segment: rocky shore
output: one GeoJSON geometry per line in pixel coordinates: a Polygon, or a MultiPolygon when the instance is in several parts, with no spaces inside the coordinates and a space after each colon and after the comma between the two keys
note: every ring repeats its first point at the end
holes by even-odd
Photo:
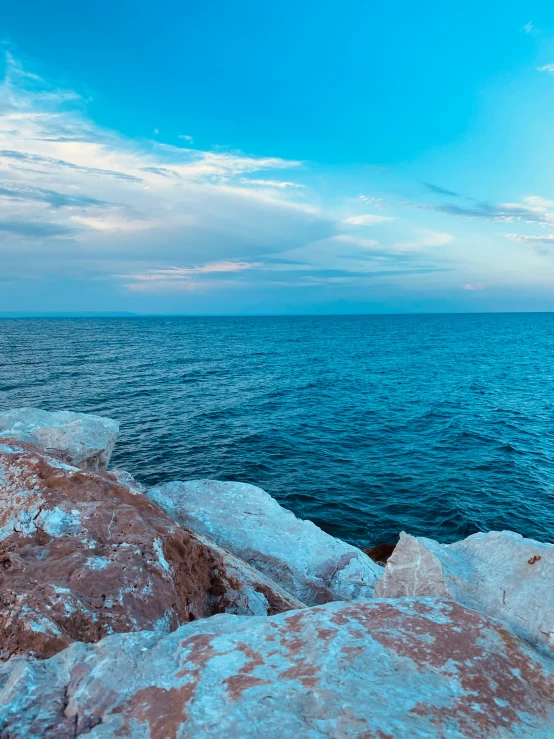
{"type": "Polygon", "coordinates": [[[286,511],[262,489],[242,483],[205,480],[172,482],[147,490],[126,471],[107,468],[118,431],[117,422],[97,416],[23,408],[0,414],[0,739],[39,737],[62,739],[72,737],[178,739],[191,737],[287,739],[360,738],[554,738],[554,546],[504,531],[476,534],[449,546],[403,533],[396,547],[379,550],[374,558],[286,511]]]}

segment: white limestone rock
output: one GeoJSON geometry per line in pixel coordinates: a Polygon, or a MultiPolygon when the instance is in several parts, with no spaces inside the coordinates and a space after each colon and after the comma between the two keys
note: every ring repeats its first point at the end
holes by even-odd
{"type": "Polygon", "coordinates": [[[291,512],[281,507],[268,493],[257,487],[245,483],[198,480],[185,482],[171,482],[149,490],[147,494],[178,523],[206,536],[276,582],[292,595],[307,605],[315,605],[336,600],[354,600],[373,596],[376,582],[384,571],[360,550],[324,532],[311,522],[299,519],[291,512]]]}
{"type": "Polygon", "coordinates": [[[107,468],[119,430],[119,423],[111,419],[91,414],[83,414],[66,411],[49,412],[36,408],[25,407],[0,413],[0,437],[15,439],[35,445],[48,453],[84,470],[96,472],[107,468]]]}
{"type": "Polygon", "coordinates": [[[475,534],[461,541],[448,545],[442,545],[430,539],[401,534],[399,542],[386,565],[384,574],[376,589],[376,596],[390,598],[421,596],[433,596],[446,597],[503,621],[514,633],[554,657],[554,545],[524,538],[520,535],[507,531],[475,534]]]}
{"type": "Polygon", "coordinates": [[[393,739],[552,739],[554,722],[554,662],[538,654],[490,618],[451,601],[422,598],[337,603],[266,617],[219,615],[187,624],[168,634],[150,631],[111,635],[95,644],[76,643],[45,661],[16,656],[0,666],[0,737],[64,739],[83,736],[93,739],[222,739],[393,739]]]}

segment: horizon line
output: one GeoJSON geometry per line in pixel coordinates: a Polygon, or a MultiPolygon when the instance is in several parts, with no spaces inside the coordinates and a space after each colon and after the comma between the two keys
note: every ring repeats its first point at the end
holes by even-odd
{"type": "Polygon", "coordinates": [[[116,311],[89,311],[50,311],[40,312],[10,311],[0,312],[0,320],[43,319],[84,319],[99,318],[109,319],[117,318],[122,319],[167,318],[298,318],[353,317],[388,316],[429,316],[452,315],[517,315],[540,314],[554,314],[554,310],[550,311],[527,310],[511,311],[443,311],[403,312],[399,311],[391,312],[341,313],[139,313],[116,311]]]}

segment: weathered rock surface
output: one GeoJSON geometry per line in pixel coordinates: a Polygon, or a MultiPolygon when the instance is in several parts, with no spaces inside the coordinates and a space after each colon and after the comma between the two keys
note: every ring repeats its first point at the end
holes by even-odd
{"type": "Polygon", "coordinates": [[[260,488],[244,483],[201,480],[185,482],[171,482],[149,490],[147,495],[162,507],[176,522],[208,537],[278,583],[290,593],[309,606],[336,600],[351,600],[373,596],[375,585],[383,570],[358,549],[325,533],[311,522],[298,519],[293,513],[283,508],[268,494],[260,488]]]}
{"type": "Polygon", "coordinates": [[[84,735],[100,739],[127,737],[135,739],[237,738],[292,739],[302,738],[429,739],[552,739],[554,727],[554,663],[540,656],[490,618],[452,602],[429,599],[335,603],[267,618],[244,618],[224,615],[182,626],[169,636],[148,632],[111,636],[94,645],[76,644],[45,662],[16,657],[0,667],[0,735],[8,737],[38,737],[62,739],[84,735]]]}
{"type": "Polygon", "coordinates": [[[43,658],[53,654],[75,641],[93,642],[111,633],[146,629],[170,631],[183,623],[226,610],[232,613],[260,615],[303,606],[275,584],[206,539],[176,525],[157,505],[139,492],[118,483],[110,473],[93,474],[59,461],[27,443],[4,439],[0,443],[0,658],[29,652],[43,658]]]}
{"type": "Polygon", "coordinates": [[[307,607],[303,602],[291,595],[272,580],[200,534],[189,532],[196,540],[203,544],[213,557],[213,570],[216,580],[212,586],[211,593],[214,599],[214,613],[228,613],[238,615],[271,615],[294,609],[301,609],[307,607]]]}
{"type": "Polygon", "coordinates": [[[429,539],[401,534],[400,540],[387,563],[383,577],[377,586],[376,593],[379,597],[430,596],[446,597],[500,619],[516,634],[554,656],[554,545],[527,539],[513,532],[505,531],[475,534],[462,541],[445,546],[429,539]]]}
{"type": "Polygon", "coordinates": [[[65,411],[50,412],[35,408],[21,408],[0,413],[0,437],[16,439],[33,444],[56,457],[82,469],[93,471],[104,470],[108,465],[119,430],[119,423],[111,419],[91,414],[82,414],[65,411]]]}
{"type": "Polygon", "coordinates": [[[143,494],[146,494],[147,490],[143,484],[137,481],[131,473],[124,469],[120,468],[111,468],[107,474],[115,479],[116,482],[127,487],[132,492],[143,494]]]}

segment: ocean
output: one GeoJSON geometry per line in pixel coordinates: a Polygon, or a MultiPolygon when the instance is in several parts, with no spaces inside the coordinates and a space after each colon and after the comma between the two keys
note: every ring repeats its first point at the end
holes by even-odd
{"type": "Polygon", "coordinates": [[[554,543],[554,314],[481,314],[467,315],[272,317],[179,317],[36,319],[0,319],[0,410],[24,406],[98,413],[120,420],[121,432],[111,464],[125,467],[147,486],[175,479],[209,478],[245,481],[261,486],[300,517],[311,519],[328,532],[359,546],[395,541],[402,530],[449,543],[479,530],[506,529],[554,543]]]}

